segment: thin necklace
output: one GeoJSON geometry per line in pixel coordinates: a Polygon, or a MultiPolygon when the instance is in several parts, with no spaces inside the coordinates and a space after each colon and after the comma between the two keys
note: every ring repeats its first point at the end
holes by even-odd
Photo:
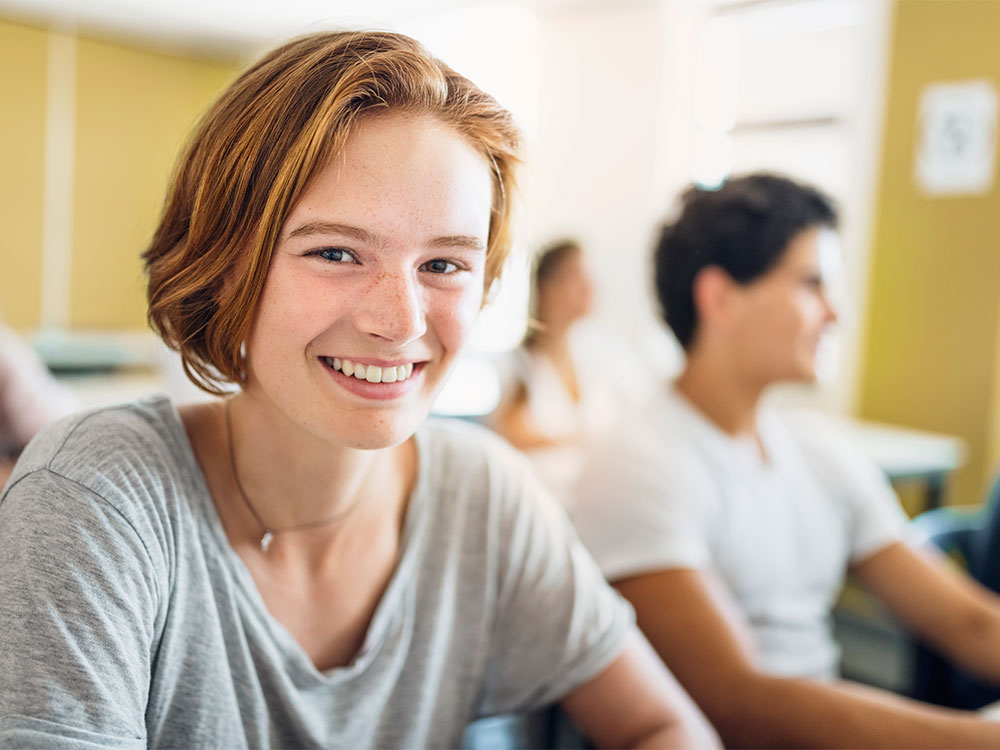
{"type": "Polygon", "coordinates": [[[356,500],[350,506],[327,518],[293,525],[281,528],[271,528],[261,518],[250,501],[241,483],[236,466],[233,433],[231,425],[230,409],[231,399],[227,399],[224,406],[227,435],[228,450],[231,473],[238,491],[247,508],[263,531],[259,544],[262,552],[267,552],[276,534],[303,530],[327,525],[340,520],[350,514],[360,504],[360,499],[356,500]]]}

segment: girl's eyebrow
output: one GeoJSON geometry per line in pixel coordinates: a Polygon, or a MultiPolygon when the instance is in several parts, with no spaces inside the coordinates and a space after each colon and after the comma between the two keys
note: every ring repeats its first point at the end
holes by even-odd
{"type": "Polygon", "coordinates": [[[450,247],[470,249],[477,251],[485,251],[485,247],[481,239],[475,236],[465,235],[451,235],[434,238],[429,244],[430,247],[439,248],[446,248],[450,247]]]}
{"type": "MultiPolygon", "coordinates": [[[[384,243],[363,228],[333,222],[319,221],[311,221],[298,226],[287,234],[286,239],[311,236],[318,234],[333,234],[343,236],[362,243],[379,245],[384,243]]],[[[447,235],[434,238],[428,243],[428,247],[439,248],[464,248],[484,252],[485,247],[481,239],[472,235],[447,235]]]]}
{"type": "Polygon", "coordinates": [[[287,234],[287,239],[318,234],[338,234],[365,243],[371,243],[374,239],[370,233],[361,228],[334,222],[316,221],[310,221],[299,226],[287,234]]]}

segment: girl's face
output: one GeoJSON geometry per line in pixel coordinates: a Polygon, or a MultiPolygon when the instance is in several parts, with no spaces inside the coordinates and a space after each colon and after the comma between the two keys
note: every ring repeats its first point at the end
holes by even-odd
{"type": "Polygon", "coordinates": [[[588,315],[593,310],[594,284],[582,251],[577,250],[562,258],[550,277],[539,285],[538,313],[541,319],[546,322],[562,324],[572,322],[588,315]]]}
{"type": "Polygon", "coordinates": [[[314,177],[282,228],[247,344],[249,371],[246,392],[282,418],[289,419],[330,443],[356,448],[383,448],[407,440],[426,416],[474,322],[482,302],[485,260],[491,208],[491,181],[488,162],[454,130],[430,117],[393,114],[365,121],[348,140],[344,149],[314,177]]]}

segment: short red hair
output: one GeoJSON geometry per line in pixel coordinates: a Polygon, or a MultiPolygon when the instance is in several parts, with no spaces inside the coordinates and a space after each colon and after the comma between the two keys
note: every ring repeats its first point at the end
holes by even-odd
{"type": "Polygon", "coordinates": [[[497,101],[428,53],[418,42],[403,35],[383,32],[327,32],[304,37],[277,48],[241,75],[206,113],[179,160],[166,200],[164,215],[143,257],[148,277],[149,322],[169,346],[180,352],[186,374],[197,386],[213,394],[224,394],[232,384],[245,385],[247,367],[242,345],[249,332],[281,227],[313,175],[343,147],[351,133],[367,118],[394,111],[431,115],[458,131],[492,165],[493,197],[485,271],[486,290],[499,275],[510,248],[512,201],[521,137],[511,115],[497,101]]]}

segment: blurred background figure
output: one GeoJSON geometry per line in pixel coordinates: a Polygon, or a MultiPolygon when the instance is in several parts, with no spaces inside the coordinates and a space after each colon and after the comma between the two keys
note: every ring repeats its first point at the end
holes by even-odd
{"type": "Polygon", "coordinates": [[[0,322],[0,488],[4,485],[11,473],[16,457],[36,432],[49,423],[73,411],[77,405],[76,399],[55,381],[30,346],[14,332],[0,322]]]}
{"type": "Polygon", "coordinates": [[[538,254],[532,275],[531,310],[527,332],[520,347],[499,357],[502,399],[489,421],[493,428],[530,457],[549,488],[565,505],[572,502],[566,493],[580,472],[584,444],[610,426],[626,399],[634,399],[643,388],[636,382],[639,366],[631,364],[632,357],[585,320],[594,308],[594,282],[580,244],[570,238],[551,243],[538,254]]]}
{"type": "Polygon", "coordinates": [[[577,529],[607,576],[634,606],[641,629],[717,729],[728,747],[997,747],[1000,726],[970,714],[948,713],[837,679],[839,650],[830,628],[830,616],[848,570],[910,631],[954,663],[994,685],[1000,684],[1000,598],[906,540],[906,519],[884,474],[848,439],[818,415],[797,415],[766,401],[766,393],[779,382],[815,383],[822,336],[838,319],[829,291],[839,269],[838,216],[831,201],[811,186],[769,173],[731,178],[713,190],[693,186],[683,194],[680,217],[663,228],[655,252],[655,281],[665,320],[687,352],[683,372],[588,455],[575,504],[577,529]]]}

